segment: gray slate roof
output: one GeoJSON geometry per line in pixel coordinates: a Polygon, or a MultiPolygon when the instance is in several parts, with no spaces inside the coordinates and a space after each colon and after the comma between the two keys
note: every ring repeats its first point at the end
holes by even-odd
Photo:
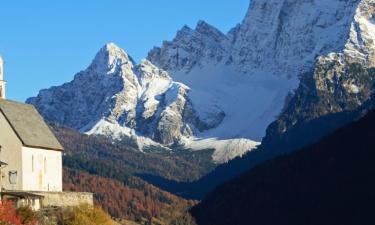
{"type": "Polygon", "coordinates": [[[13,101],[8,100],[0,99],[0,110],[6,118],[24,146],[28,147],[41,148],[52,150],[63,150],[63,148],[41,116],[37,111],[32,105],[20,103],[13,101]]]}

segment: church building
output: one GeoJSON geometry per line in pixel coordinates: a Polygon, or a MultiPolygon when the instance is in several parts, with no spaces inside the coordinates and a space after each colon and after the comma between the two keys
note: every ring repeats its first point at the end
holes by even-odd
{"type": "MultiPolygon", "coordinates": [[[[10,199],[14,200],[16,204],[27,204],[37,210],[41,207],[42,201],[49,193],[57,193],[59,198],[66,198],[73,194],[63,194],[62,181],[62,156],[63,148],[41,116],[32,105],[17,102],[6,99],[6,83],[3,78],[3,60],[0,56],[0,195],[1,199],[10,199]]],[[[59,204],[60,200],[56,200],[54,204],[59,204]]],[[[56,197],[51,195],[49,201],[56,197]]]]}
{"type": "Polygon", "coordinates": [[[17,102],[6,99],[6,83],[3,77],[3,60],[0,56],[0,200],[9,200],[14,202],[17,207],[26,205],[35,210],[51,207],[64,207],[85,204],[93,205],[93,194],[84,192],[63,192],[63,186],[62,175],[63,171],[62,160],[62,154],[64,149],[37,110],[31,105],[17,102]]]}
{"type": "Polygon", "coordinates": [[[5,85],[3,78],[3,61],[0,56],[0,160],[3,165],[1,171],[1,180],[0,184],[2,190],[10,191],[62,191],[62,154],[63,148],[35,108],[31,105],[16,102],[5,99],[6,92],[5,85]]]}

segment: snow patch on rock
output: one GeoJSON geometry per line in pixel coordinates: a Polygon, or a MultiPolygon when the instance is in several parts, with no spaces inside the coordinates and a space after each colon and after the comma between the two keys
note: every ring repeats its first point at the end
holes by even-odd
{"type": "Polygon", "coordinates": [[[207,149],[215,149],[213,156],[214,161],[218,163],[224,163],[234,158],[242,156],[250,150],[256,149],[260,142],[255,142],[248,139],[242,139],[244,138],[236,139],[225,139],[209,138],[204,139],[197,139],[191,140],[186,142],[186,147],[196,151],[207,149]]]}

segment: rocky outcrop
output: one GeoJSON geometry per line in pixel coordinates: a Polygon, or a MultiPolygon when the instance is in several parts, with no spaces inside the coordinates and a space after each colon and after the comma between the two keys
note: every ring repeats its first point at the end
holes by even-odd
{"type": "Polygon", "coordinates": [[[375,24],[373,18],[375,15],[375,1],[363,0],[359,4],[355,11],[344,47],[341,51],[325,55],[318,57],[314,66],[313,72],[302,74],[299,87],[281,115],[268,129],[268,138],[277,135],[281,135],[294,126],[327,115],[347,111],[352,111],[356,109],[371,98],[374,86],[375,72],[374,66],[375,58],[375,24]]]}

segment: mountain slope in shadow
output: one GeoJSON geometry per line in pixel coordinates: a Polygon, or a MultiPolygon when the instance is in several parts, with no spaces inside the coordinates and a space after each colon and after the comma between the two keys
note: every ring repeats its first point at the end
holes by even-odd
{"type": "Polygon", "coordinates": [[[225,224],[252,224],[256,225],[285,224],[291,225],[296,224],[375,224],[375,218],[373,212],[375,205],[375,153],[374,149],[375,137],[375,111],[371,111],[363,118],[336,131],[319,142],[301,150],[265,163],[249,171],[237,178],[222,185],[204,199],[201,204],[191,210],[197,220],[198,224],[216,225],[225,224]]]}
{"type": "Polygon", "coordinates": [[[219,166],[213,171],[195,182],[178,182],[166,179],[159,176],[149,175],[140,175],[140,177],[156,186],[182,197],[190,199],[201,199],[220,185],[227,181],[236,177],[245,172],[266,161],[291,152],[296,151],[304,147],[318,142],[323,138],[331,134],[338,129],[347,125],[356,120],[361,118],[374,108],[375,104],[375,98],[371,97],[367,102],[357,109],[352,111],[347,111],[323,116],[316,119],[297,124],[286,132],[278,135],[270,134],[263,139],[262,144],[259,148],[248,153],[241,158],[237,158],[219,166]]]}

